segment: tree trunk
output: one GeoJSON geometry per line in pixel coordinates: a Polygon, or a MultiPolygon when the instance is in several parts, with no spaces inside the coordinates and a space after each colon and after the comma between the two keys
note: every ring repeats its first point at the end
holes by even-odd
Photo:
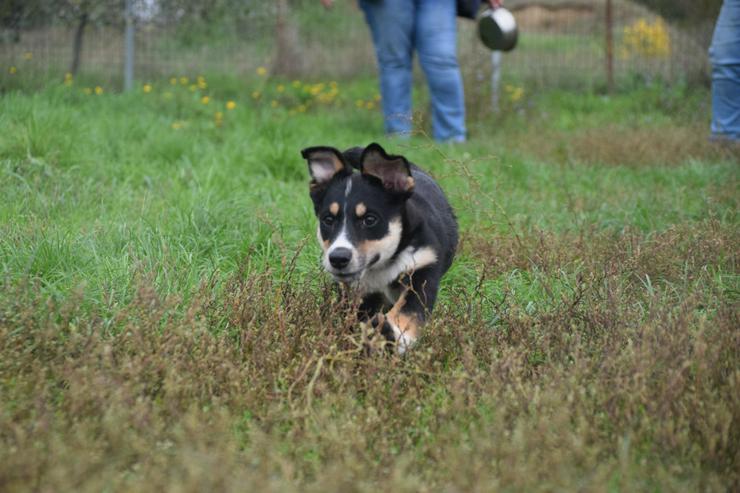
{"type": "Polygon", "coordinates": [[[73,54],[73,58],[70,70],[73,76],[76,76],[79,68],[80,63],[82,46],[84,31],[89,19],[89,16],[87,12],[83,12],[80,16],[78,25],[74,37],[73,54]]]}
{"type": "Polygon", "coordinates": [[[22,1],[13,1],[11,0],[9,10],[10,10],[9,21],[9,25],[12,32],[11,37],[11,41],[16,44],[20,43],[21,39],[21,28],[25,14],[24,5],[22,1]]]}

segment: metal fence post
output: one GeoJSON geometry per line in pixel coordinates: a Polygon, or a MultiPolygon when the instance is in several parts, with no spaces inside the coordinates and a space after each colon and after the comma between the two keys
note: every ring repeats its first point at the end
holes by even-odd
{"type": "Polygon", "coordinates": [[[133,0],[126,0],[125,5],[125,51],[124,74],[124,90],[129,92],[133,87],[134,59],[134,36],[133,13],[133,0]]]}
{"type": "Polygon", "coordinates": [[[500,88],[502,53],[501,51],[492,51],[491,54],[492,71],[491,76],[491,102],[494,113],[499,113],[500,109],[500,88]]]}

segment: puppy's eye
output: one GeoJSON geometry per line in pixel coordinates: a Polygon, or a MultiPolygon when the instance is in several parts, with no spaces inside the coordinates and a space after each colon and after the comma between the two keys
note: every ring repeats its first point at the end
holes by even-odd
{"type": "Polygon", "coordinates": [[[335,217],[332,215],[326,215],[322,217],[321,221],[325,226],[329,226],[329,227],[333,225],[335,221],[335,217]]]}
{"type": "Polygon", "coordinates": [[[376,225],[378,221],[378,217],[373,214],[368,214],[363,217],[362,222],[363,226],[368,228],[372,227],[376,225]]]}

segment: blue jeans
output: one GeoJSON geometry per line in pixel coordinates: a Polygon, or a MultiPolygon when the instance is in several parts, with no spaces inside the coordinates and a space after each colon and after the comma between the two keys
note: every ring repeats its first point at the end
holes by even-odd
{"type": "Polygon", "coordinates": [[[709,53],[712,66],[712,118],[711,129],[713,137],[724,139],[740,140],[740,0],[725,0],[721,9],[716,25],[709,53]]]}
{"type": "Polygon", "coordinates": [[[388,134],[407,134],[411,132],[412,70],[413,50],[417,51],[420,64],[426,76],[431,96],[433,137],[440,141],[464,141],[466,136],[463,84],[456,53],[456,0],[359,0],[371,32],[378,62],[385,128],[388,134]]]}

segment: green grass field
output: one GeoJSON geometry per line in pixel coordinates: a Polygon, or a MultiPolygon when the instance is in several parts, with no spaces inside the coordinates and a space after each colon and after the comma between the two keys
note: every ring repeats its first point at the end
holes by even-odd
{"type": "Polygon", "coordinates": [[[404,142],[383,137],[374,80],[340,83],[210,80],[204,90],[165,80],[127,94],[85,93],[83,80],[33,93],[5,89],[0,102],[0,491],[727,491],[740,485],[740,358],[738,250],[738,154],[708,142],[707,92],[653,85],[610,96],[550,91],[509,98],[498,116],[471,106],[470,142],[456,146],[435,144],[425,137],[429,114],[417,114],[418,136],[404,142]],[[439,304],[416,349],[405,358],[360,353],[350,294],[342,294],[322,275],[302,148],[310,145],[355,146],[375,141],[432,171],[446,190],[459,216],[462,240],[456,262],[444,280],[439,304]]]}

